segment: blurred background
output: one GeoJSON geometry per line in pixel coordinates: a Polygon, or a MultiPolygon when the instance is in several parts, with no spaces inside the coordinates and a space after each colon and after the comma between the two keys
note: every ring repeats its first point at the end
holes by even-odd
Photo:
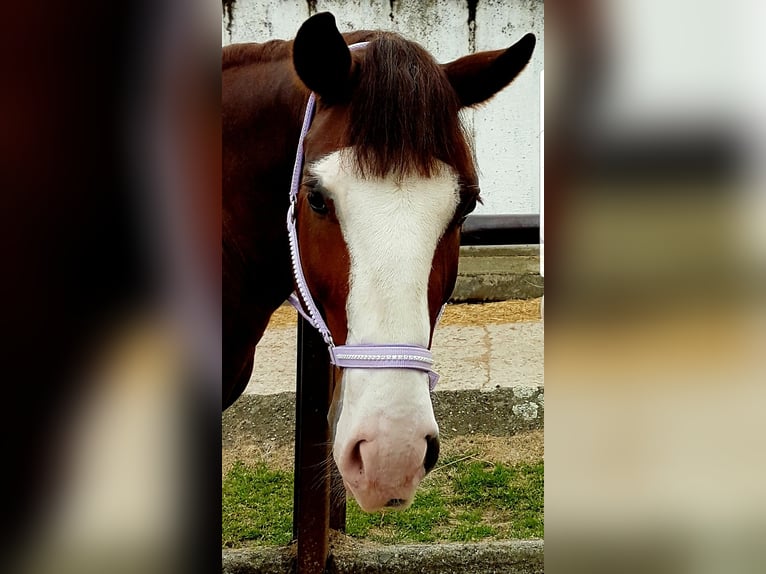
{"type": "Polygon", "coordinates": [[[760,2],[611,1],[546,2],[546,254],[546,569],[552,572],[753,572],[764,570],[766,554],[758,542],[766,533],[766,438],[765,397],[766,291],[766,186],[764,182],[764,67],[759,62],[764,47],[755,23],[764,21],[760,2]]]}
{"type": "MultiPolygon", "coordinates": [[[[549,0],[545,11],[547,87],[546,190],[546,464],[547,566],[548,571],[763,572],[766,512],[765,321],[766,204],[764,174],[766,80],[762,63],[764,7],[755,1],[549,0]]],[[[219,568],[220,176],[220,10],[216,3],[171,1],[17,6],[4,16],[0,45],[2,132],[0,136],[0,179],[3,279],[3,453],[0,571],[38,572],[186,572],[219,568]]]]}
{"type": "Polygon", "coordinates": [[[12,7],[4,13],[0,45],[1,92],[0,169],[3,325],[2,364],[4,469],[0,489],[0,572],[187,572],[219,569],[220,486],[213,476],[207,489],[205,467],[220,456],[220,51],[217,3],[172,1],[160,2],[83,3],[77,6],[41,4],[12,7]]]}

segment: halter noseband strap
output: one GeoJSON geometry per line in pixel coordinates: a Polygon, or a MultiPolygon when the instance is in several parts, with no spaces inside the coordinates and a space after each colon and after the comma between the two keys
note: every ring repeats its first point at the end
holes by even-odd
{"type": "MultiPolygon", "coordinates": [[[[319,332],[328,348],[331,363],[339,367],[348,368],[402,368],[419,370],[427,373],[429,378],[429,388],[432,392],[440,376],[432,370],[433,362],[432,353],[428,348],[411,345],[335,345],[330,332],[310,293],[302,268],[297,238],[296,223],[296,207],[301,173],[303,166],[303,150],[304,140],[311,123],[316,98],[313,91],[309,97],[299,138],[290,191],[290,203],[287,214],[287,226],[292,268],[297,290],[289,296],[288,300],[311,325],[319,332]]],[[[351,51],[366,46],[369,42],[362,42],[348,46],[351,51]]]]}

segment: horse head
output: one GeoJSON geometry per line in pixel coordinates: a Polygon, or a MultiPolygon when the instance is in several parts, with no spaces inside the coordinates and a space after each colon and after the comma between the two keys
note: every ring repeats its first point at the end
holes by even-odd
{"type": "MultiPolygon", "coordinates": [[[[530,60],[536,40],[531,33],[506,50],[477,53],[440,66],[422,47],[390,32],[373,33],[362,48],[351,51],[330,13],[320,13],[304,22],[293,44],[293,64],[299,81],[317,96],[315,114],[304,141],[304,160],[295,212],[299,251],[306,283],[337,345],[400,344],[429,348],[440,309],[450,296],[456,279],[462,221],[479,199],[478,181],[470,148],[459,117],[460,108],[482,104],[511,82],[530,60]]],[[[392,368],[372,369],[344,368],[335,390],[330,422],[334,425],[334,458],[345,484],[365,511],[410,505],[419,482],[434,466],[439,452],[439,430],[432,408],[427,374],[419,370],[392,368]]]]}

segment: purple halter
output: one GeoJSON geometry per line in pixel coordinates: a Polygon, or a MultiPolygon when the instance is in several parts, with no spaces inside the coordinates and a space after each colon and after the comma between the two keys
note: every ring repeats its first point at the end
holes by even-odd
{"type": "MultiPolygon", "coordinates": [[[[303,165],[303,150],[304,140],[311,123],[315,102],[315,95],[312,91],[307,104],[297,150],[290,191],[290,204],[287,214],[287,226],[293,273],[297,290],[287,299],[320,334],[328,347],[331,363],[339,367],[350,368],[402,368],[419,370],[427,373],[429,378],[429,388],[432,392],[439,378],[438,374],[432,370],[433,360],[431,351],[427,348],[413,345],[335,345],[330,332],[317,307],[310,293],[303,273],[297,239],[295,212],[301,173],[303,165]]],[[[369,42],[361,42],[349,46],[350,51],[366,46],[369,42]]]]}

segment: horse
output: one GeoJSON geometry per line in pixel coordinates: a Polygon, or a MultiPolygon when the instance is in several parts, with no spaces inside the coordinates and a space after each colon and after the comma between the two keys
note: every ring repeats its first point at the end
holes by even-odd
{"type": "MultiPolygon", "coordinates": [[[[481,105],[509,84],[527,66],[535,46],[535,36],[529,33],[507,49],[475,53],[441,65],[422,46],[390,31],[357,31],[341,34],[331,13],[318,13],[304,22],[293,41],[235,44],[223,48],[222,69],[223,191],[223,409],[231,405],[245,389],[252,371],[256,347],[274,311],[283,304],[297,286],[292,262],[300,252],[299,272],[308,294],[302,294],[299,306],[306,310],[309,298],[335,345],[406,345],[402,348],[428,351],[440,311],[452,293],[456,279],[462,222],[481,199],[476,168],[459,113],[462,108],[481,105]],[[292,253],[285,219],[289,209],[298,236],[292,253]],[[314,112],[305,108],[316,100],[314,112]],[[290,193],[293,172],[294,198],[290,193]]],[[[333,429],[333,457],[347,489],[365,512],[410,506],[420,480],[436,465],[439,429],[431,402],[429,368],[356,368],[351,362],[341,369],[328,420],[333,429]]]]}

